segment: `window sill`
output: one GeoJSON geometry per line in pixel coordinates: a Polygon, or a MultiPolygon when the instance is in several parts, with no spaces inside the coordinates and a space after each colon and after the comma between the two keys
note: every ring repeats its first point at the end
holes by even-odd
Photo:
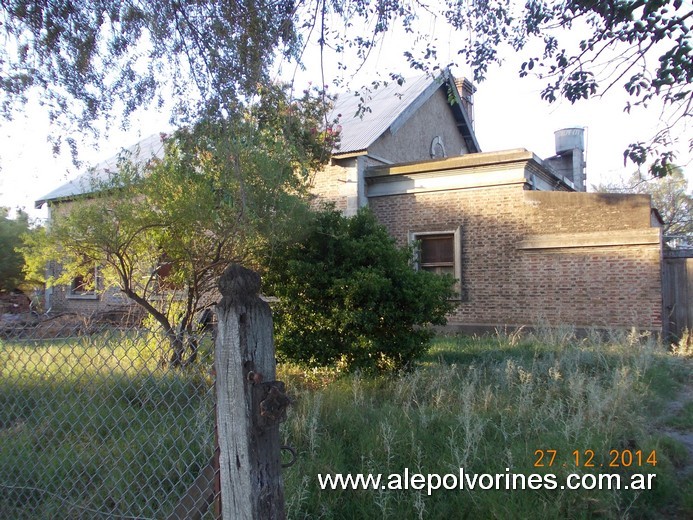
{"type": "Polygon", "coordinates": [[[97,300],[99,299],[99,295],[95,294],[86,294],[82,295],[74,294],[68,294],[65,299],[72,300],[97,300]]]}

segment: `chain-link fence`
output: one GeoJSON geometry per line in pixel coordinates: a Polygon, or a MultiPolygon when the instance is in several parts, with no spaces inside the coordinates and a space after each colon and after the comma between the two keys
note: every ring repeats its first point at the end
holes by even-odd
{"type": "MultiPolygon", "coordinates": [[[[166,519],[195,501],[190,492],[193,482],[210,468],[215,446],[213,374],[213,337],[207,333],[198,338],[198,354],[195,363],[183,368],[172,368],[167,361],[170,357],[170,343],[160,331],[140,326],[125,327],[72,316],[5,316],[0,322],[0,519],[166,519]]],[[[202,519],[212,519],[217,516],[214,499],[210,500],[210,489],[202,489],[203,502],[212,502],[202,519]]],[[[180,518],[200,517],[191,511],[180,518]]]]}

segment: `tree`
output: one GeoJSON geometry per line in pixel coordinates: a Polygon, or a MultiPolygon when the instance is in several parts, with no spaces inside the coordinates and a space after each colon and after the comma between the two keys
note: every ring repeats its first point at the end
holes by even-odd
{"type": "MultiPolygon", "coordinates": [[[[550,103],[562,96],[571,102],[602,95],[620,85],[631,97],[624,109],[648,108],[658,100],[663,104],[662,127],[627,148],[623,156],[639,165],[650,163],[654,176],[665,175],[674,159],[671,144],[693,115],[693,44],[691,28],[693,8],[687,0],[529,0],[522,5],[515,0],[416,1],[394,0],[242,0],[238,1],[206,0],[196,2],[113,0],[44,1],[8,0],[0,5],[5,45],[0,48],[0,81],[4,114],[11,114],[31,91],[38,91],[52,118],[59,120],[72,118],[82,127],[90,127],[95,120],[113,112],[129,114],[137,108],[174,99],[173,118],[194,121],[203,116],[225,117],[240,109],[239,101],[255,92],[258,84],[266,84],[278,55],[299,61],[307,40],[315,38],[323,51],[333,50],[342,69],[359,69],[353,59],[365,61],[382,36],[395,27],[403,27],[416,44],[402,51],[413,68],[433,72],[444,66],[469,64],[476,81],[482,81],[493,64],[501,63],[506,50],[526,56],[519,76],[536,75],[547,81],[542,97],[550,103]],[[446,22],[457,34],[459,62],[442,63],[435,43],[425,34],[429,24],[418,24],[423,16],[446,22]],[[588,36],[572,44],[571,28],[586,28],[588,36]]],[[[402,74],[392,74],[390,79],[402,81],[402,74]]]]}
{"type": "Polygon", "coordinates": [[[5,291],[11,291],[20,288],[24,283],[23,269],[24,263],[22,255],[16,249],[22,245],[22,236],[30,232],[30,228],[28,215],[20,210],[14,219],[9,219],[9,212],[8,208],[0,207],[0,292],[5,291]]]}
{"type": "Polygon", "coordinates": [[[4,37],[0,53],[0,89],[4,114],[8,116],[26,101],[28,93],[35,92],[53,120],[67,124],[76,124],[79,131],[93,127],[95,121],[118,113],[127,117],[136,109],[154,104],[161,106],[165,100],[174,99],[174,118],[183,123],[211,117],[228,116],[242,108],[238,101],[257,92],[257,84],[267,84],[274,55],[282,50],[292,55],[298,41],[293,20],[294,0],[181,2],[177,0],[159,0],[148,2],[129,0],[97,0],[53,1],[6,0],[0,6],[0,30],[4,37]]]}
{"type": "Polygon", "coordinates": [[[636,172],[629,179],[615,183],[597,186],[594,190],[600,192],[649,194],[652,198],[652,205],[658,210],[663,221],[663,234],[665,242],[671,247],[693,244],[693,192],[689,191],[688,182],[680,167],[673,167],[667,176],[655,179],[643,178],[641,174],[636,172]]]}
{"type": "Polygon", "coordinates": [[[307,90],[301,100],[291,101],[280,86],[263,90],[259,99],[247,107],[243,116],[200,123],[191,129],[183,129],[165,141],[164,159],[142,165],[122,156],[118,171],[105,181],[94,180],[90,194],[82,199],[56,206],[53,211],[54,218],[45,234],[39,235],[26,246],[25,253],[37,269],[52,261],[61,265],[60,273],[48,280],[48,284],[64,284],[97,266],[105,287],[116,287],[161,325],[172,346],[171,365],[179,366],[195,359],[196,349],[194,338],[196,316],[214,303],[210,298],[224,269],[233,261],[248,266],[258,265],[262,256],[270,253],[278,237],[287,238],[307,210],[305,187],[309,176],[328,158],[333,142],[331,133],[317,130],[323,119],[323,100],[307,90]]]}
{"type": "Polygon", "coordinates": [[[405,367],[425,352],[432,333],[428,325],[445,323],[447,314],[452,310],[453,276],[413,270],[411,249],[397,247],[393,239],[368,210],[362,208],[356,216],[348,218],[333,210],[326,210],[316,215],[302,241],[283,244],[273,256],[264,279],[265,291],[279,299],[273,308],[275,320],[275,334],[278,353],[288,359],[319,366],[338,365],[346,369],[385,370],[405,367]]]}

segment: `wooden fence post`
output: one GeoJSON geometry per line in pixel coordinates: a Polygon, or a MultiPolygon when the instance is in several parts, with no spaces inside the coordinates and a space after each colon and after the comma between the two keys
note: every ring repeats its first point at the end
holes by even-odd
{"type": "Polygon", "coordinates": [[[283,485],[281,474],[279,423],[284,417],[289,401],[284,392],[284,384],[276,381],[276,366],[271,313],[268,303],[259,298],[260,278],[257,273],[234,264],[228,268],[219,281],[222,299],[218,306],[218,330],[215,352],[217,411],[221,505],[222,519],[227,520],[255,519],[269,520],[285,518],[283,485]]]}

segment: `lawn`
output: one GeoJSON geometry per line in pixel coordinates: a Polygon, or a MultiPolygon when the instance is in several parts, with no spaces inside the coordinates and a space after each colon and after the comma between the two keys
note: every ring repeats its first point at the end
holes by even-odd
{"type": "MultiPolygon", "coordinates": [[[[646,336],[624,334],[576,339],[569,330],[523,335],[502,333],[481,337],[437,337],[424,360],[407,372],[380,376],[340,374],[334,370],[304,370],[294,365],[280,365],[277,374],[295,400],[281,429],[284,442],[297,450],[296,464],[284,470],[288,518],[662,518],[689,518],[693,513],[691,482],[682,478],[688,455],[682,442],[666,432],[690,432],[692,402],[684,402],[673,416],[668,405],[691,378],[690,359],[673,355],[646,336]],[[461,468],[470,480],[489,474],[524,484],[525,489],[469,489],[451,489],[451,476],[434,489],[401,483],[401,489],[320,490],[319,477],[363,473],[391,475],[460,475],[461,468]],[[570,473],[586,479],[609,473],[629,480],[632,474],[654,474],[651,489],[559,489],[570,473]],[[555,477],[555,489],[530,489],[527,479],[534,474],[543,482],[555,477]]],[[[162,363],[166,350],[154,335],[118,331],[50,342],[0,342],[0,518],[25,519],[84,518],[163,518],[212,455],[214,437],[211,352],[208,348],[195,368],[175,372],[162,363]]]]}
{"type": "Polygon", "coordinates": [[[165,344],[158,335],[146,332],[110,330],[97,334],[61,340],[32,342],[3,341],[0,345],[0,519],[39,519],[160,518],[172,508],[213,454],[214,432],[213,382],[208,373],[209,365],[203,362],[190,371],[167,370],[160,361],[165,358],[165,344]]]}

